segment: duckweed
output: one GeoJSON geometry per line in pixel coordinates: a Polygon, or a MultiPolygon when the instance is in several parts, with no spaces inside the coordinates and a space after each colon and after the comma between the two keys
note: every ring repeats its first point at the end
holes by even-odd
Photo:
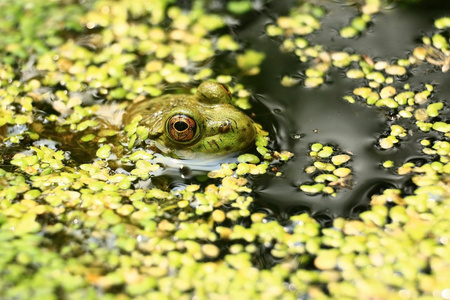
{"type": "Polygon", "coordinates": [[[111,146],[109,145],[104,145],[98,149],[96,155],[97,153],[97,157],[102,158],[108,158],[110,156],[111,152],[111,146]]]}
{"type": "Polygon", "coordinates": [[[333,147],[329,145],[325,145],[321,143],[313,143],[310,147],[309,157],[313,160],[312,164],[306,167],[305,171],[315,183],[314,184],[308,183],[304,183],[300,186],[300,190],[309,194],[317,194],[321,193],[328,194],[332,196],[336,196],[336,190],[345,187],[351,187],[352,170],[348,166],[351,160],[351,154],[333,154],[340,151],[337,147],[333,147]]]}
{"type": "MultiPolygon", "coordinates": [[[[122,146],[137,150],[123,158],[119,169],[111,166],[122,147],[112,139],[114,132],[91,133],[102,123],[86,117],[94,116],[99,107],[81,102],[92,90],[108,101],[129,102],[142,95],[158,96],[164,87],[212,78],[230,84],[235,104],[248,109],[250,93],[241,84],[232,82],[237,76],[258,74],[264,54],[244,47],[229,34],[222,34],[227,18],[208,12],[206,1],[193,1],[191,11],[174,6],[175,1],[98,1],[82,3],[54,1],[50,3],[17,1],[1,4],[0,125],[24,126],[30,130],[6,137],[0,127],[2,153],[0,173],[0,238],[2,245],[0,260],[0,296],[5,299],[56,298],[90,299],[133,298],[177,299],[196,298],[338,299],[449,298],[448,277],[450,266],[448,220],[450,195],[446,178],[450,172],[449,125],[442,114],[447,109],[431,85],[401,85],[398,81],[420,62],[438,66],[444,73],[449,68],[447,35],[437,31],[424,39],[423,44],[411,50],[411,57],[394,61],[372,61],[368,56],[343,52],[328,53],[324,46],[308,42],[309,35],[321,29],[321,19],[328,16],[324,8],[310,4],[294,5],[287,16],[281,16],[265,28],[268,36],[283,38],[280,49],[294,53],[304,64],[305,86],[313,88],[329,83],[323,79],[333,66],[360,85],[344,98],[350,103],[376,106],[395,117],[379,138],[378,146],[388,150],[410,135],[401,119],[408,119],[425,137],[420,142],[425,159],[422,163],[387,160],[380,164],[389,172],[410,179],[414,187],[407,192],[396,188],[384,188],[371,195],[370,208],[353,219],[336,218],[326,228],[306,213],[272,215],[269,211],[254,211],[256,196],[247,178],[271,172],[272,168],[291,158],[292,152],[272,150],[268,134],[259,127],[255,153],[248,153],[208,174],[211,180],[170,189],[158,185],[158,172],[167,167],[154,161],[155,153],[139,148],[148,135],[147,130],[134,124],[125,129],[132,142],[122,146]],[[96,145],[92,161],[81,164],[56,146],[33,144],[38,138],[30,126],[38,120],[34,112],[48,98],[54,100],[56,113],[45,117],[48,126],[59,126],[62,133],[81,132],[73,137],[85,144],[96,145]],[[204,67],[218,52],[228,52],[239,69],[234,71],[204,67]],[[20,152],[9,155],[12,144],[25,146],[20,152]],[[35,76],[26,67],[31,66],[40,74],[35,76]],[[143,187],[144,180],[155,186],[143,187]]],[[[304,168],[311,181],[300,184],[300,192],[336,196],[340,189],[352,186],[353,162],[357,157],[335,145],[317,142],[308,147],[309,164],[304,168]]],[[[366,0],[359,6],[360,12],[340,32],[343,37],[359,38],[368,27],[378,25],[372,15],[380,12],[380,0],[366,0]]],[[[230,1],[225,8],[237,17],[258,8],[260,1],[230,1]]],[[[449,17],[434,20],[438,30],[449,29],[449,17]]],[[[286,78],[282,83],[291,87],[298,82],[296,78],[286,78]]]]}

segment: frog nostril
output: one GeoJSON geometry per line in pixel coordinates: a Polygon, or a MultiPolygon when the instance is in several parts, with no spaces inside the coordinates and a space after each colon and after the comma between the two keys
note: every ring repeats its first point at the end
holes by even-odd
{"type": "Polygon", "coordinates": [[[231,122],[227,120],[228,121],[226,121],[222,124],[220,125],[219,129],[219,133],[227,133],[231,128],[231,122]]]}

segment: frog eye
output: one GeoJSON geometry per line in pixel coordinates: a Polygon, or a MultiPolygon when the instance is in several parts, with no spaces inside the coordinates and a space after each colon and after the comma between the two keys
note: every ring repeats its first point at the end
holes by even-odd
{"type": "Polygon", "coordinates": [[[189,141],[193,139],[195,135],[197,128],[196,123],[194,119],[186,115],[182,114],[178,114],[171,117],[168,121],[168,132],[171,138],[176,141],[183,142],[189,141]]]}
{"type": "Polygon", "coordinates": [[[225,89],[225,91],[230,98],[231,98],[231,93],[229,89],[226,85],[222,84],[220,84],[221,87],[224,91],[225,89]]]}

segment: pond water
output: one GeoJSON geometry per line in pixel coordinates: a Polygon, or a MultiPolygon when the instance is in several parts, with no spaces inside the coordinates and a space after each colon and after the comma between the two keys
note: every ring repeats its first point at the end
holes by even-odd
{"type": "MultiPolygon", "coordinates": [[[[267,205],[272,208],[275,214],[282,212],[294,213],[306,211],[325,221],[337,216],[347,216],[356,217],[362,211],[368,208],[371,196],[387,188],[398,188],[407,192],[410,178],[394,174],[381,166],[385,160],[403,161],[428,160],[423,155],[418,141],[428,135],[415,130],[411,136],[398,147],[388,151],[381,151],[375,141],[388,127],[392,120],[388,111],[363,104],[350,104],[341,99],[361,84],[345,77],[345,70],[335,69],[328,73],[325,86],[314,89],[307,89],[303,86],[284,87],[279,83],[283,74],[296,74],[301,77],[302,65],[296,56],[290,53],[282,53],[279,49],[279,43],[263,34],[265,26],[272,20],[270,16],[262,15],[250,25],[237,32],[238,37],[246,41],[255,49],[263,50],[267,55],[267,59],[263,62],[260,74],[243,80],[255,93],[255,104],[267,107],[273,115],[268,118],[267,111],[262,110],[257,117],[265,128],[272,125],[278,148],[288,149],[295,154],[294,158],[282,168],[284,174],[283,178],[254,178],[253,182],[257,197],[262,206],[267,205]],[[350,188],[341,190],[335,198],[324,196],[309,196],[299,191],[300,184],[309,179],[303,171],[307,165],[309,146],[318,141],[338,145],[344,150],[353,153],[354,182],[350,188]],[[273,125],[266,121],[271,120],[273,125]]],[[[349,40],[341,37],[338,30],[351,16],[352,12],[339,2],[323,1],[324,6],[329,13],[322,23],[322,29],[312,34],[309,39],[313,43],[325,45],[326,49],[338,51],[342,49],[355,53],[362,53],[379,60],[392,60],[396,58],[405,57],[418,45],[422,34],[433,30],[433,20],[446,14],[442,7],[424,6],[402,6],[375,17],[373,26],[359,38],[349,40]]],[[[420,66],[402,78],[402,81],[417,85],[429,82],[435,84],[440,99],[449,99],[450,89],[447,83],[450,75],[432,71],[430,66],[420,66]]],[[[280,4],[276,9],[282,11],[287,8],[280,4]]],[[[404,126],[413,131],[413,125],[409,123],[404,126]]],[[[443,113],[442,118],[448,118],[449,110],[443,113]]],[[[275,15],[279,12],[269,11],[275,15]]]]}
{"type": "MultiPolygon", "coordinates": [[[[0,121],[13,126],[1,126],[0,137],[8,136],[0,150],[0,239],[4,248],[0,253],[0,299],[25,299],[43,295],[55,299],[133,298],[139,296],[151,299],[210,299],[224,295],[225,299],[306,299],[345,298],[372,299],[414,299],[421,295],[448,295],[448,277],[450,273],[449,190],[450,159],[449,128],[450,72],[442,72],[450,66],[449,17],[438,30],[434,20],[450,14],[450,4],[435,0],[414,4],[381,2],[381,12],[359,13],[366,1],[173,1],[182,9],[164,7],[172,1],[73,1],[75,24],[64,24],[57,37],[28,33],[32,45],[15,41],[10,19],[0,24],[8,38],[0,66],[0,121]],[[129,139],[121,144],[115,136],[119,127],[101,133],[89,111],[98,104],[103,108],[170,93],[190,94],[198,83],[209,79],[228,83],[237,104],[268,133],[268,140],[260,130],[255,146],[244,157],[237,153],[226,156],[187,160],[170,158],[141,146],[147,136],[132,126],[125,129],[129,139]],[[265,57],[260,64],[239,61],[243,57],[258,57],[258,53],[265,57]],[[292,27],[291,23],[301,7],[306,11],[292,27]],[[239,15],[245,3],[254,4],[249,12],[239,15]],[[38,139],[31,128],[46,127],[38,139]],[[57,131],[62,122],[68,132],[57,131]],[[21,53],[22,47],[37,47],[21,53]],[[356,30],[354,38],[343,38],[356,30]],[[318,6],[300,6],[310,2],[318,6]]],[[[54,4],[51,21],[60,24],[70,13],[60,2],[54,4]]],[[[47,6],[38,5],[30,11],[46,16],[47,6]]],[[[24,1],[13,13],[28,12],[24,1]]]]}
{"type": "MultiPolygon", "coordinates": [[[[377,139],[388,130],[394,116],[388,110],[368,106],[364,104],[351,104],[341,99],[365,81],[351,81],[344,75],[349,68],[332,68],[326,75],[324,85],[318,88],[309,89],[301,85],[286,87],[280,84],[281,77],[287,74],[299,79],[304,78],[307,64],[301,63],[296,55],[280,51],[280,41],[265,34],[267,24],[271,24],[280,15],[287,15],[294,1],[278,1],[272,3],[262,12],[252,14],[241,20],[241,24],[231,30],[237,40],[244,41],[247,48],[264,52],[266,56],[256,76],[244,77],[240,80],[252,93],[252,108],[249,113],[270,133],[273,150],[290,150],[294,155],[293,159],[280,167],[284,176],[276,177],[271,174],[251,176],[251,184],[255,198],[255,211],[261,210],[268,214],[288,216],[306,212],[326,223],[338,216],[357,218],[359,213],[368,209],[371,196],[388,188],[402,189],[407,194],[410,177],[397,175],[381,166],[385,160],[401,161],[430,160],[424,157],[418,141],[434,133],[425,134],[413,129],[412,123],[405,123],[405,128],[414,132],[398,146],[387,151],[381,150],[377,144],[377,139]],[[352,154],[352,179],[335,196],[306,194],[299,189],[300,185],[312,179],[304,171],[310,160],[308,156],[310,146],[318,141],[334,146],[342,152],[352,154]]],[[[309,43],[323,45],[328,51],[342,51],[366,55],[372,59],[392,61],[397,58],[405,57],[418,45],[423,34],[433,30],[433,20],[446,15],[441,2],[405,6],[392,4],[394,8],[374,17],[372,26],[357,39],[345,39],[340,36],[339,31],[355,15],[355,10],[338,1],[322,1],[322,5],[328,13],[322,22],[322,28],[308,36],[309,43]]],[[[205,174],[215,169],[222,163],[233,163],[238,155],[205,160],[185,160],[167,159],[162,155],[156,154],[155,162],[164,165],[165,169],[153,175],[157,177],[139,182],[135,188],[158,186],[162,181],[167,188],[181,189],[192,183],[205,184],[205,174]]],[[[428,65],[415,67],[399,81],[416,85],[431,83],[435,85],[441,99],[445,99],[450,93],[450,87],[445,83],[450,75],[432,71],[435,67],[428,65]]],[[[91,162],[95,157],[95,150],[63,143],[58,146],[67,151],[77,164],[91,162]]],[[[83,105],[105,103],[102,97],[84,94],[83,105]]],[[[36,120],[45,120],[45,116],[56,112],[46,103],[42,108],[47,110],[36,120]]],[[[120,172],[128,173],[132,166],[116,166],[110,162],[110,167],[120,172]]],[[[33,145],[46,145],[55,149],[54,141],[43,139],[33,145]]],[[[53,128],[50,124],[46,138],[57,139],[58,133],[52,132],[53,128]]],[[[180,1],[180,8],[191,9],[192,1],[180,1]]],[[[10,129],[10,136],[25,129],[22,125],[10,129]]],[[[14,147],[6,150],[5,157],[13,155],[16,151],[14,147]]],[[[214,66],[220,73],[221,62],[219,57],[214,66]]],[[[448,119],[448,110],[444,110],[440,117],[448,119]]]]}

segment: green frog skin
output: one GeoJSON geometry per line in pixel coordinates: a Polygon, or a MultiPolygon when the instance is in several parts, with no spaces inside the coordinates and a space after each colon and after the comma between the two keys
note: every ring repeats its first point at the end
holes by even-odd
{"type": "Polygon", "coordinates": [[[182,158],[186,156],[191,157],[196,153],[213,154],[225,154],[242,151],[250,147],[254,142],[256,135],[256,131],[253,120],[231,104],[231,95],[229,89],[223,84],[212,82],[203,82],[199,86],[195,95],[166,95],[156,98],[143,100],[129,106],[123,116],[122,122],[124,126],[137,121],[138,125],[147,127],[149,131],[149,139],[155,142],[155,146],[163,153],[182,158]]]}

